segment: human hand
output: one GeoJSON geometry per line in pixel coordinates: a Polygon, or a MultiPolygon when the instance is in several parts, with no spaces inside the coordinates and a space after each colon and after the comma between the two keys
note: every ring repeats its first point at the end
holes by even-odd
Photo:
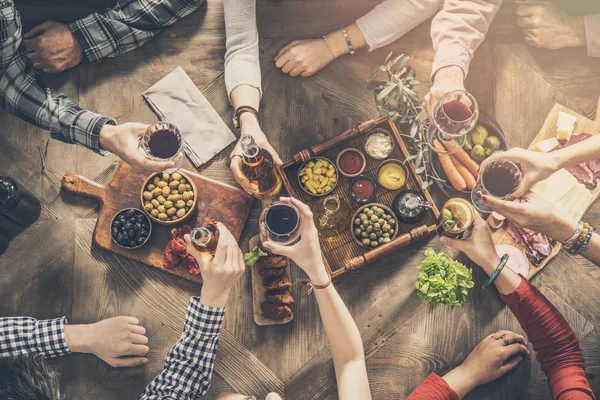
{"type": "Polygon", "coordinates": [[[530,229],[543,234],[561,242],[565,241],[571,237],[577,228],[578,221],[572,220],[565,216],[552,204],[533,192],[528,192],[525,196],[525,202],[511,201],[502,200],[486,195],[482,196],[483,200],[495,211],[506,217],[512,222],[519,227],[530,229]]]}
{"type": "Polygon", "coordinates": [[[157,161],[149,159],[140,145],[145,132],[148,128],[148,124],[136,123],[125,123],[120,125],[105,124],[100,133],[100,148],[108,151],[118,156],[130,165],[135,169],[159,172],[172,168],[178,167],[183,164],[184,157],[181,151],[174,160],[166,161],[157,161]]]}
{"type": "Polygon", "coordinates": [[[433,85],[428,93],[424,96],[424,107],[427,113],[430,122],[433,123],[434,119],[434,111],[435,107],[443,95],[449,92],[457,90],[465,90],[464,83],[464,74],[462,69],[457,66],[449,66],[440,69],[435,73],[433,85]]]}
{"type": "Polygon", "coordinates": [[[277,243],[270,241],[263,242],[263,246],[275,254],[286,256],[295,262],[300,268],[306,272],[312,282],[318,284],[323,284],[329,281],[329,277],[323,263],[322,255],[318,236],[318,232],[313,219],[313,213],[307,205],[294,198],[281,197],[280,200],[289,202],[298,209],[301,219],[301,238],[297,243],[291,246],[283,246],[277,243]]]}
{"type": "MultiPolygon", "coordinates": [[[[249,113],[245,113],[240,116],[241,128],[241,135],[247,134],[252,135],[258,146],[264,150],[269,152],[273,158],[274,163],[279,166],[283,164],[283,163],[276,151],[270,144],[255,117],[249,113]]],[[[241,146],[238,140],[238,142],[230,156],[231,159],[230,168],[236,180],[246,192],[252,195],[256,194],[258,190],[258,185],[249,181],[242,171],[242,166],[243,162],[241,146]]]]}
{"type": "Polygon", "coordinates": [[[130,367],[145,364],[149,361],[145,356],[149,351],[146,329],[139,325],[139,319],[132,317],[121,316],[110,318],[88,325],[65,325],[64,330],[68,347],[73,352],[92,353],[113,367],[130,367]]]}
{"type": "Polygon", "coordinates": [[[275,65],[285,73],[289,73],[290,76],[295,77],[299,75],[303,77],[309,77],[320,70],[336,58],[325,40],[321,39],[311,39],[309,40],[300,40],[291,42],[280,50],[275,58],[275,65]]]}
{"type": "Polygon", "coordinates": [[[521,335],[507,330],[501,330],[483,339],[472,351],[467,358],[461,365],[450,372],[443,377],[451,388],[455,390],[460,399],[476,387],[496,380],[516,367],[524,358],[529,352],[525,338],[521,335]],[[505,337],[509,344],[507,345],[503,339],[505,337]]]}
{"type": "Polygon", "coordinates": [[[83,59],[83,51],[79,43],[66,24],[53,21],[47,21],[36,26],[30,31],[24,35],[24,42],[34,67],[47,73],[58,73],[78,65],[83,59]]]}
{"type": "Polygon", "coordinates": [[[463,252],[472,261],[486,270],[493,269],[498,265],[500,259],[497,254],[490,230],[486,223],[476,211],[474,215],[473,229],[468,239],[452,239],[445,236],[441,238],[442,243],[463,252]]]}
{"type": "Polygon", "coordinates": [[[521,28],[524,35],[524,40],[526,44],[536,47],[551,49],[558,49],[568,47],[572,47],[585,46],[586,42],[585,27],[583,17],[579,16],[571,16],[548,1],[532,0],[526,1],[517,1],[517,23],[521,28]]]}
{"type": "Polygon", "coordinates": [[[480,171],[484,169],[486,165],[493,161],[506,160],[510,161],[518,165],[522,173],[522,180],[518,188],[511,197],[517,198],[522,197],[534,184],[546,179],[559,169],[559,163],[552,153],[535,152],[519,148],[511,148],[510,150],[502,152],[494,153],[480,164],[480,171]]]}
{"type": "Polygon", "coordinates": [[[219,238],[217,248],[212,262],[206,262],[205,258],[211,256],[197,250],[191,242],[190,236],[187,234],[183,237],[187,245],[187,250],[198,262],[203,281],[203,286],[201,296],[201,304],[213,307],[223,307],[226,305],[228,296],[231,289],[243,274],[245,270],[245,265],[242,253],[235,239],[231,233],[220,221],[217,225],[219,232],[219,238]]]}

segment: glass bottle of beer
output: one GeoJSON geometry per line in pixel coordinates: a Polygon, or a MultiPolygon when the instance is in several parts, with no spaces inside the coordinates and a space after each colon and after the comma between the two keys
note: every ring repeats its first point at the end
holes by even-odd
{"type": "Polygon", "coordinates": [[[190,237],[191,241],[195,248],[204,253],[208,253],[214,255],[216,250],[219,238],[219,232],[216,224],[204,221],[206,222],[200,227],[193,229],[190,233],[190,237]]]}
{"type": "Polygon", "coordinates": [[[281,189],[282,185],[282,179],[277,170],[270,153],[260,148],[256,143],[252,136],[245,134],[240,139],[240,144],[243,154],[242,173],[246,176],[250,183],[258,186],[258,191],[254,196],[260,199],[270,199],[277,195],[281,189]]]}

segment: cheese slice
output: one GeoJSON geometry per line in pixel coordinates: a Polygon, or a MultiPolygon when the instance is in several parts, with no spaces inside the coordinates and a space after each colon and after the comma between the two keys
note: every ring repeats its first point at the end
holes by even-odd
{"type": "Polygon", "coordinates": [[[532,151],[541,152],[549,152],[553,150],[559,146],[559,141],[555,138],[550,138],[536,143],[531,149],[532,151]]]}
{"type": "Polygon", "coordinates": [[[560,111],[558,117],[556,126],[557,128],[557,133],[556,138],[559,140],[569,140],[570,137],[574,130],[574,126],[577,119],[577,117],[573,115],[560,111]]]}
{"type": "Polygon", "coordinates": [[[579,185],[578,181],[569,172],[564,169],[561,169],[550,176],[550,177],[543,181],[537,183],[529,190],[539,195],[548,201],[555,204],[564,196],[569,192],[577,185],[579,185]]]}
{"type": "Polygon", "coordinates": [[[582,218],[592,201],[593,197],[592,193],[583,185],[579,183],[574,187],[558,201],[555,205],[560,212],[572,219],[578,220],[582,218]]]}

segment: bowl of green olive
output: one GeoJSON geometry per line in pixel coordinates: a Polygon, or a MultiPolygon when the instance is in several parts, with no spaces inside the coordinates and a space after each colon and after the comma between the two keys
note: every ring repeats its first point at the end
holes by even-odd
{"type": "Polygon", "coordinates": [[[351,228],[353,236],[357,243],[366,248],[373,249],[390,242],[397,236],[398,230],[398,221],[392,210],[388,207],[379,203],[370,203],[359,208],[355,213],[351,221],[351,228]]]}
{"type": "Polygon", "coordinates": [[[152,174],[146,178],[142,186],[141,195],[141,200],[142,208],[151,220],[162,225],[175,225],[187,219],[193,214],[197,207],[197,189],[195,183],[184,172],[178,171],[171,173],[164,172],[152,174]]]}

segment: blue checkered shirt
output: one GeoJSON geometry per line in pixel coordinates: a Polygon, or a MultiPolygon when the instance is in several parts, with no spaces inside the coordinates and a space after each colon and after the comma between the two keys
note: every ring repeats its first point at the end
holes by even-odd
{"type": "Polygon", "coordinates": [[[65,317],[49,320],[39,320],[29,317],[12,317],[8,318],[0,318],[0,357],[12,357],[26,354],[35,353],[40,354],[47,358],[65,355],[70,352],[66,342],[64,331],[64,325],[66,321],[65,317]]]}
{"type": "Polygon", "coordinates": [[[205,395],[209,388],[218,345],[218,340],[225,314],[225,309],[208,307],[200,304],[200,299],[192,296],[188,309],[181,338],[165,357],[164,370],[148,386],[140,398],[144,400],[167,399],[194,399],[198,396],[205,395]]]}
{"type": "Polygon", "coordinates": [[[88,61],[96,62],[108,57],[114,57],[139,47],[162,31],[168,26],[191,13],[204,4],[206,0],[119,0],[115,6],[106,10],[103,14],[95,13],[69,24],[69,28],[80,44],[88,61]]]}

